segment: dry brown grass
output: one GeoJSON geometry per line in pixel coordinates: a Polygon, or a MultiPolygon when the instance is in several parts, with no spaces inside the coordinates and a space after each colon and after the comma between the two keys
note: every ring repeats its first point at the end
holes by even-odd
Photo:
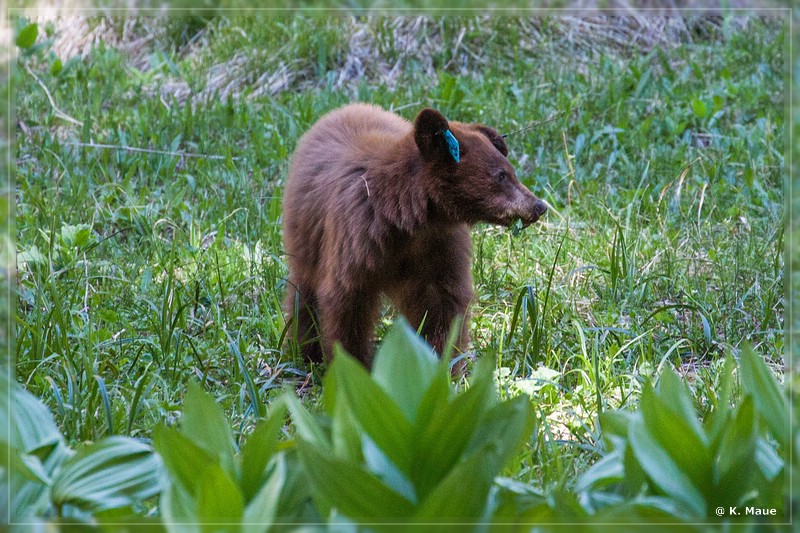
{"type": "MultiPolygon", "coordinates": [[[[150,54],[160,49],[175,47],[179,56],[205,70],[203,87],[193,92],[186,81],[161,74],[149,92],[166,100],[185,101],[206,101],[213,98],[240,98],[246,93],[250,99],[289,90],[300,90],[320,82],[299,57],[290,61],[258,49],[239,51],[229,59],[208,67],[196,59],[208,44],[208,28],[202,28],[184,44],[169,43],[165,28],[165,17],[123,18],[106,16],[90,18],[83,16],[53,17],[55,30],[53,50],[64,60],[75,55],[85,59],[100,42],[124,52],[131,66],[141,70],[148,70],[150,54]]],[[[375,35],[380,17],[343,17],[340,26],[349,48],[334,70],[333,78],[337,87],[345,87],[366,78],[372,82],[393,87],[404,67],[405,60],[412,57],[425,73],[435,77],[434,57],[446,45],[453,48],[452,59],[446,66],[460,75],[470,75],[494,59],[483,54],[483,44],[493,36],[494,28],[489,16],[464,18],[463,26],[455,43],[444,43],[437,19],[423,16],[400,16],[380,21],[390,29],[395,53],[386,55],[375,35]]],[[[656,47],[667,49],[685,43],[719,38],[722,16],[652,16],[631,10],[629,15],[588,14],[549,17],[546,21],[539,16],[515,19],[526,39],[519,44],[533,54],[539,48],[569,58],[577,68],[601,55],[619,57],[634,53],[645,53],[656,47]]],[[[747,25],[747,17],[733,17],[727,22],[740,30],[747,25]]],[[[209,27],[232,24],[230,19],[224,17],[210,23],[209,27]]],[[[597,7],[595,2],[583,2],[583,8],[597,7]]]]}

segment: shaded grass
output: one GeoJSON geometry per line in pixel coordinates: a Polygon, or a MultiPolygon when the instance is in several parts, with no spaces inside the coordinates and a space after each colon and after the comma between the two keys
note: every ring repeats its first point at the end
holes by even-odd
{"type": "MultiPolygon", "coordinates": [[[[589,459],[596,439],[593,418],[599,411],[636,402],[642,383],[655,377],[664,365],[676,366],[699,391],[713,387],[714,368],[749,339],[767,360],[780,364],[783,352],[783,241],[781,177],[783,170],[783,26],[770,19],[751,19],[745,27],[724,23],[716,34],[668,50],[620,51],[607,45],[590,53],[580,41],[569,47],[550,18],[533,25],[514,18],[489,18],[426,20],[411,40],[389,18],[368,21],[377,52],[387,65],[403,63],[394,76],[363,64],[362,76],[343,76],[353,51],[350,19],[210,19],[201,50],[153,53],[150,70],[134,69],[121,51],[100,46],[85,60],[68,60],[58,74],[48,72],[47,50],[20,57],[46,84],[61,108],[84,124],[78,128],[56,118],[41,88],[23,69],[17,69],[16,113],[24,127],[17,149],[17,243],[20,272],[16,353],[18,378],[49,403],[69,440],[87,440],[114,433],[148,436],[156,420],[175,419],[187,379],[199,379],[209,387],[242,432],[284,384],[307,382],[308,365],[280,347],[285,325],[279,308],[285,277],[280,230],[281,194],[288,159],[299,136],[324,112],[356,99],[377,103],[412,119],[419,108],[430,104],[456,120],[485,122],[506,133],[537,120],[559,117],[532,130],[509,136],[510,158],[523,182],[555,208],[541,222],[520,234],[481,224],[474,231],[476,302],[471,323],[476,353],[497,359],[500,390],[533,392],[543,424],[513,477],[546,485],[571,480],[589,459]],[[183,102],[160,88],[178,78],[202,96],[214,71],[222,73],[239,56],[241,77],[211,88],[226,96],[183,102]],[[292,81],[274,94],[255,91],[267,69],[247,71],[258,63],[287,66],[292,81]],[[85,147],[91,142],[202,156],[196,157],[85,147]]],[[[185,41],[179,22],[171,21],[173,36],[185,41]]]]}

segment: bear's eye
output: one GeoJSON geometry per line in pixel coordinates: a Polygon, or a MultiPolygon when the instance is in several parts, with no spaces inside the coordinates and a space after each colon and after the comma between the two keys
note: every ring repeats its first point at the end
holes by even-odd
{"type": "Polygon", "coordinates": [[[500,171],[496,173],[496,177],[497,181],[501,182],[505,180],[508,176],[508,173],[504,170],[501,169],[500,171]]]}

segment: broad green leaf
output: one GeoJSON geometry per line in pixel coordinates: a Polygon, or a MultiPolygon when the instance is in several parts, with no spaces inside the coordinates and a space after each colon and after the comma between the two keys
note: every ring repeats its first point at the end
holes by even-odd
{"type": "Polygon", "coordinates": [[[671,497],[687,506],[695,517],[706,517],[706,502],[701,492],[693,484],[691,479],[662,447],[658,441],[650,434],[648,428],[639,417],[631,422],[629,430],[629,442],[634,456],[653,483],[671,497]]]}
{"type": "Polygon", "coordinates": [[[62,70],[63,68],[63,64],[60,58],[56,58],[52,63],[49,70],[51,75],[55,76],[59,74],[62,70]]]}
{"type": "Polygon", "coordinates": [[[404,318],[396,320],[384,339],[374,359],[372,374],[373,378],[397,404],[407,419],[413,421],[420,403],[436,373],[439,366],[437,357],[433,351],[413,330],[404,318]]]}
{"type": "Polygon", "coordinates": [[[500,455],[500,460],[504,463],[508,460],[518,451],[522,444],[530,438],[536,421],[528,395],[522,395],[494,406],[483,415],[465,451],[468,455],[492,442],[500,455]]]}
{"type": "Polygon", "coordinates": [[[759,416],[765,420],[773,437],[779,442],[782,447],[786,446],[788,435],[788,412],[786,399],[780,388],[776,379],[762,358],[749,345],[741,352],[740,365],[741,385],[744,393],[752,396],[755,409],[759,416]]]}
{"type": "MultiPolygon", "coordinates": [[[[11,516],[16,520],[22,520],[27,518],[40,517],[53,512],[51,502],[49,486],[35,481],[27,481],[19,475],[12,474],[10,479],[12,486],[11,516]]],[[[65,461],[74,455],[74,451],[61,442],[57,444],[37,450],[37,455],[29,457],[28,461],[40,460],[44,474],[51,479],[65,461]]]]}
{"type": "Polygon", "coordinates": [[[550,506],[554,511],[553,518],[561,519],[565,518],[572,522],[577,520],[582,520],[588,517],[587,512],[578,500],[578,495],[561,484],[550,490],[548,496],[548,502],[550,506]]]}
{"type": "Polygon", "coordinates": [[[189,437],[174,429],[169,428],[162,424],[158,424],[153,431],[153,446],[161,457],[164,466],[168,472],[172,483],[177,484],[192,496],[196,496],[198,492],[198,472],[207,466],[218,462],[218,458],[214,457],[194,443],[189,437]]]}
{"type": "Polygon", "coordinates": [[[183,407],[183,417],[180,431],[189,439],[212,456],[217,458],[221,461],[221,465],[229,474],[234,475],[234,463],[235,445],[229,423],[221,407],[211,396],[204,392],[201,386],[192,380],[189,384],[183,407]]]}
{"type": "MultiPolygon", "coordinates": [[[[488,469],[485,480],[490,484],[495,477],[501,473],[503,467],[517,452],[522,444],[530,438],[535,421],[530,399],[527,395],[522,395],[493,407],[483,414],[460,461],[438,488],[434,492],[439,492],[448,483],[447,479],[454,475],[455,471],[477,458],[482,461],[481,470],[488,469]]],[[[480,507],[479,502],[474,502],[476,506],[480,507]]],[[[429,495],[428,504],[432,502],[429,495]]],[[[456,514],[458,518],[464,514],[456,514]]],[[[485,506],[486,496],[482,505],[485,506]]]]}
{"type": "Polygon", "coordinates": [[[14,446],[22,452],[30,453],[36,450],[53,446],[59,443],[63,443],[63,438],[54,420],[53,416],[41,401],[15,382],[13,404],[11,413],[16,437],[14,446]]]}
{"type": "Polygon", "coordinates": [[[16,44],[19,48],[26,49],[30,48],[34,45],[38,35],[38,26],[36,23],[32,23],[23,28],[19,33],[16,40],[16,44]]]}
{"type": "Polygon", "coordinates": [[[270,525],[274,522],[277,516],[281,492],[285,484],[286,478],[286,462],[284,454],[275,455],[274,466],[267,480],[263,485],[244,510],[244,516],[246,524],[241,525],[243,533],[264,533],[270,529],[270,525]]]}
{"type": "MultiPolygon", "coordinates": [[[[635,497],[625,498],[620,503],[599,509],[593,516],[592,522],[617,522],[622,521],[629,524],[638,522],[649,523],[657,521],[668,522],[674,522],[680,520],[690,521],[697,518],[688,513],[686,507],[674,499],[662,496],[648,496],[636,495],[635,497]]],[[[655,527],[654,531],[673,531],[674,527],[666,526],[666,530],[655,527]]],[[[620,531],[640,531],[637,529],[629,529],[621,528],[620,531]]]]}
{"type": "Polygon", "coordinates": [[[161,463],[150,447],[131,438],[115,436],[84,447],[64,463],[52,482],[51,495],[53,502],[57,505],[69,504],[93,512],[129,506],[155,495],[160,491],[159,474],[161,463]]]}
{"type": "Polygon", "coordinates": [[[358,425],[346,397],[339,386],[339,380],[336,376],[340,367],[336,365],[331,365],[324,376],[323,385],[322,403],[325,410],[331,417],[330,432],[333,453],[339,458],[354,461],[360,463],[363,459],[361,451],[361,429],[358,425]]]}
{"type": "Polygon", "coordinates": [[[266,420],[259,423],[248,437],[246,443],[242,446],[240,458],[241,485],[245,501],[249,501],[258,491],[268,463],[277,448],[281,430],[286,418],[287,409],[284,403],[279,400],[272,404],[271,412],[266,420]]]}
{"type": "MultiPolygon", "coordinates": [[[[286,462],[285,478],[281,485],[281,495],[277,514],[282,517],[305,517],[312,521],[321,521],[319,517],[329,515],[330,507],[323,509],[313,498],[313,491],[305,466],[295,449],[289,452],[277,454],[274,461],[281,460],[286,462]]],[[[271,474],[268,483],[272,482],[271,474]]]]}
{"type": "Polygon", "coordinates": [[[17,255],[17,260],[21,269],[30,269],[30,265],[35,265],[37,264],[42,265],[47,263],[47,258],[39,249],[36,245],[32,245],[26,250],[20,251],[17,255]]]}
{"type": "Polygon", "coordinates": [[[710,440],[711,448],[716,450],[728,424],[731,414],[731,410],[733,387],[733,377],[736,366],[735,361],[733,357],[726,357],[721,376],[716,398],[710,398],[714,405],[713,409],[705,419],[704,424],[710,440]]]}
{"type": "Polygon", "coordinates": [[[758,438],[756,442],[755,459],[758,466],[765,479],[771,482],[780,474],[784,467],[784,461],[776,452],[772,445],[763,438],[758,438]]]}
{"type": "Polygon", "coordinates": [[[412,456],[411,425],[395,402],[387,394],[369,375],[362,365],[343,351],[338,351],[331,366],[336,368],[336,377],[340,393],[344,395],[357,422],[370,437],[393,462],[403,471],[408,472],[412,456]]]}
{"type": "Polygon", "coordinates": [[[699,440],[703,442],[705,446],[708,446],[708,439],[696,415],[694,406],[691,395],[685,384],[671,369],[667,368],[662,374],[659,383],[658,397],[661,401],[661,405],[676,415],[681,421],[685,422],[699,440]]]}
{"type": "Polygon", "coordinates": [[[626,497],[631,498],[641,494],[643,488],[648,482],[647,474],[639,460],[637,458],[626,436],[624,448],[623,467],[625,478],[624,476],[622,492],[626,497]]]}
{"type": "Polygon", "coordinates": [[[629,411],[619,410],[617,411],[604,411],[599,416],[599,421],[602,432],[602,436],[608,446],[616,441],[610,437],[622,437],[627,438],[629,425],[631,421],[636,417],[635,413],[629,411]]]}
{"type": "Polygon", "coordinates": [[[5,443],[0,443],[0,457],[6,458],[10,459],[9,467],[17,474],[22,475],[24,479],[19,478],[14,474],[15,481],[18,483],[25,481],[32,481],[47,485],[51,485],[51,478],[47,471],[45,470],[41,460],[36,455],[26,454],[20,454],[5,443]]]}
{"type": "Polygon", "coordinates": [[[331,422],[331,438],[333,446],[333,453],[339,458],[360,463],[363,459],[361,441],[362,430],[360,429],[351,409],[346,397],[343,396],[336,400],[331,422]]]}
{"type": "Polygon", "coordinates": [[[554,387],[561,377],[561,372],[544,366],[539,366],[527,378],[513,380],[513,386],[520,391],[536,399],[538,392],[545,387],[554,387]]]}
{"type": "Polygon", "coordinates": [[[592,489],[597,489],[623,480],[625,475],[624,466],[624,448],[616,448],[604,456],[596,462],[578,478],[575,488],[576,492],[583,492],[592,489]]]}
{"type": "Polygon", "coordinates": [[[701,100],[697,98],[692,100],[691,104],[693,112],[697,117],[701,119],[705,118],[708,114],[708,109],[706,104],[701,100]]]}
{"type": "Polygon", "coordinates": [[[738,407],[732,421],[727,425],[717,450],[714,465],[715,474],[712,506],[723,505],[739,505],[743,493],[752,489],[750,481],[755,470],[753,467],[757,433],[752,398],[746,397],[738,407]]]}
{"type": "Polygon", "coordinates": [[[412,503],[392,490],[371,474],[358,465],[342,460],[319,451],[305,442],[299,442],[298,449],[304,466],[316,494],[335,507],[339,512],[352,519],[381,519],[410,516],[413,511],[412,503]]]}
{"type": "Polygon", "coordinates": [[[396,467],[381,450],[366,434],[362,436],[363,445],[362,445],[364,460],[369,471],[377,477],[392,490],[415,504],[417,503],[416,491],[407,476],[396,467]]]}
{"type": "Polygon", "coordinates": [[[200,531],[200,526],[196,523],[196,498],[177,485],[171,483],[161,494],[159,500],[159,511],[166,528],[169,533],[195,533],[200,531]]]}
{"type": "Polygon", "coordinates": [[[281,396],[291,415],[297,433],[301,439],[317,447],[328,450],[331,446],[330,440],[321,427],[319,423],[301,404],[297,397],[288,391],[281,396]]]}
{"type": "Polygon", "coordinates": [[[413,426],[415,432],[425,428],[440,409],[447,404],[452,396],[451,381],[451,375],[448,362],[442,359],[434,376],[419,403],[416,414],[413,426]]]}
{"type": "Polygon", "coordinates": [[[449,471],[446,476],[426,498],[421,503],[416,513],[416,517],[420,519],[434,519],[446,522],[480,518],[486,505],[488,493],[495,476],[502,465],[501,457],[494,445],[489,445],[465,461],[458,464],[449,471]]]}
{"type": "Polygon", "coordinates": [[[459,460],[471,439],[482,415],[496,400],[491,370],[494,364],[488,357],[480,361],[476,367],[475,377],[468,390],[445,405],[439,406],[429,423],[424,427],[419,427],[419,419],[414,429],[415,439],[415,455],[413,461],[414,467],[411,476],[420,498],[424,498],[427,494],[447,473],[459,460]]]}
{"type": "MultiPolygon", "coordinates": [[[[197,516],[203,525],[203,529],[207,531],[215,531],[220,528],[211,525],[216,522],[237,522],[242,519],[244,508],[244,502],[241,492],[226,470],[218,464],[211,464],[199,472],[199,478],[197,504],[197,516]]],[[[235,529],[228,524],[225,530],[230,531],[235,529]]]]}
{"type": "Polygon", "coordinates": [[[493,491],[490,495],[492,518],[496,521],[509,522],[528,513],[536,513],[536,508],[541,508],[547,506],[547,500],[543,493],[535,488],[530,484],[518,481],[505,477],[495,477],[493,491]]]}
{"type": "Polygon", "coordinates": [[[5,458],[11,452],[13,463],[17,468],[9,474],[9,481],[12,485],[10,495],[12,496],[10,514],[16,521],[42,515],[52,511],[49,486],[40,481],[49,481],[58,469],[74,452],[67,447],[51,413],[40,400],[28,392],[20,385],[12,380],[4,373],[5,400],[10,399],[10,408],[2,414],[6,417],[6,428],[10,428],[12,433],[4,432],[4,441],[13,440],[3,445],[5,458]]]}
{"type": "Polygon", "coordinates": [[[642,393],[640,407],[641,419],[648,432],[661,450],[669,455],[683,474],[691,479],[694,487],[707,496],[706,490],[710,489],[712,477],[712,459],[708,443],[699,437],[691,420],[696,421],[693,407],[688,412],[676,413],[673,406],[681,406],[685,402],[681,396],[689,394],[685,387],[670,385],[670,381],[679,379],[669,370],[662,375],[662,388],[657,395],[650,386],[646,387],[642,393]]]}
{"type": "Polygon", "coordinates": [[[64,244],[71,248],[82,248],[88,243],[91,236],[91,226],[87,224],[69,225],[64,224],[61,229],[61,237],[64,244]]]}

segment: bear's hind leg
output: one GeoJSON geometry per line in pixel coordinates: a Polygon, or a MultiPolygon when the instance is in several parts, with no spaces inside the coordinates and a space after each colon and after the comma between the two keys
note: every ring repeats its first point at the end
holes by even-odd
{"type": "Polygon", "coordinates": [[[320,295],[320,307],[322,326],[322,342],[323,350],[326,360],[330,361],[333,354],[333,345],[338,341],[347,352],[361,362],[365,367],[370,368],[373,356],[373,343],[374,329],[378,314],[380,301],[378,292],[363,289],[351,292],[344,292],[340,290],[327,291],[327,296],[320,295]]]}
{"type": "Polygon", "coordinates": [[[313,292],[305,291],[292,285],[292,289],[287,292],[284,308],[287,314],[287,323],[291,322],[289,326],[290,330],[289,334],[298,343],[303,357],[306,361],[319,363],[323,361],[320,333],[319,313],[317,299],[313,292]]]}

